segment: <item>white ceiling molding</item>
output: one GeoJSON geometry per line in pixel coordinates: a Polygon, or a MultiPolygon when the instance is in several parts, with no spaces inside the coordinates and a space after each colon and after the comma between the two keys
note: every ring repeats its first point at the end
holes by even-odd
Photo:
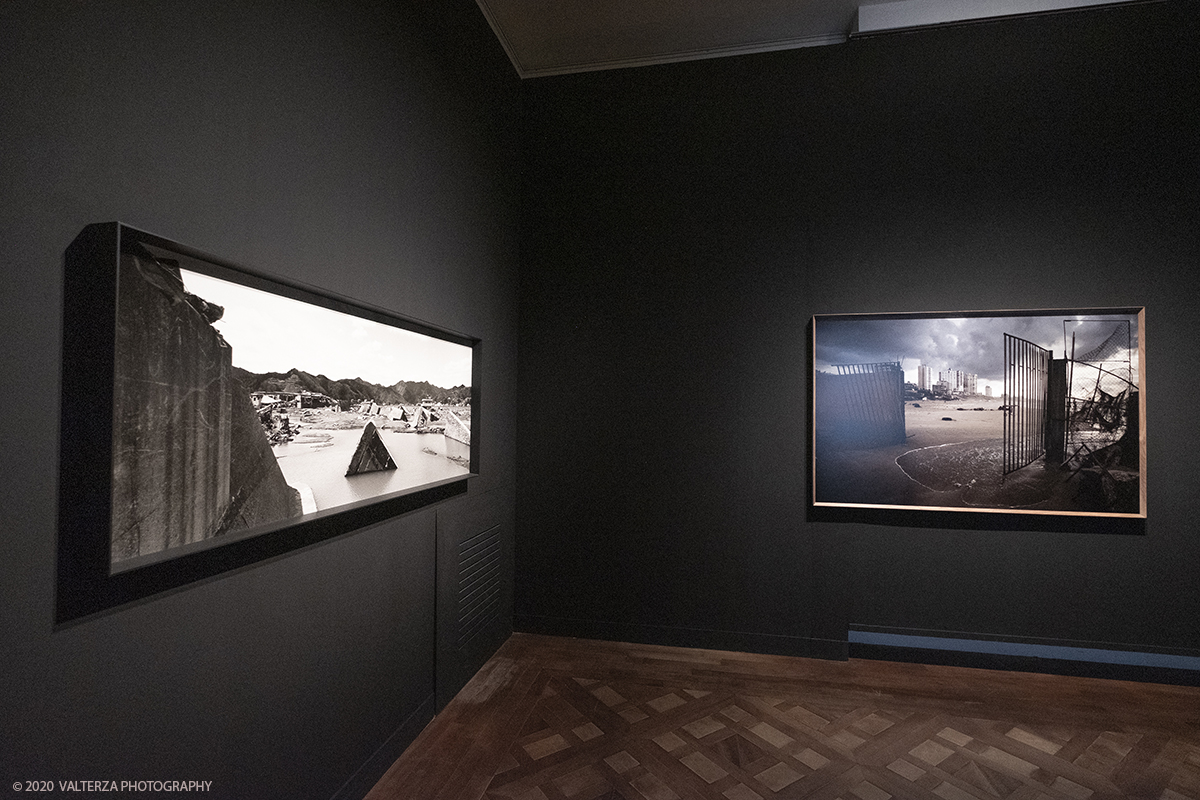
{"type": "Polygon", "coordinates": [[[520,76],[526,78],[641,66],[842,43],[850,38],[1005,17],[1058,12],[1102,5],[1124,5],[1165,0],[475,0],[520,76]]]}
{"type": "Polygon", "coordinates": [[[1127,5],[1148,0],[1056,0],[894,0],[890,2],[865,3],[858,8],[853,35],[911,30],[917,28],[956,24],[1006,17],[1035,15],[1105,5],[1127,5]]]}
{"type": "Polygon", "coordinates": [[[846,41],[852,28],[858,0],[476,0],[520,76],[525,78],[684,61],[841,43],[846,41]]]}
{"type": "Polygon", "coordinates": [[[720,46],[704,49],[672,51],[639,56],[616,57],[588,62],[580,62],[559,66],[522,69],[518,67],[518,72],[522,78],[539,77],[679,62],[800,48],[844,43],[849,39],[848,34],[830,34],[773,41],[720,46]]]}

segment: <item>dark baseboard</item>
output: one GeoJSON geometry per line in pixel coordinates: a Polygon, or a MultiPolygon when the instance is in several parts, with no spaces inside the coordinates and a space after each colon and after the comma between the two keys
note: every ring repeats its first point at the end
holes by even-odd
{"type": "Polygon", "coordinates": [[[366,796],[392,765],[434,717],[435,696],[431,693],[401,724],[376,751],[346,782],[331,798],[331,800],[359,800],[366,796]]]}
{"type": "Polygon", "coordinates": [[[1200,686],[1200,671],[1148,665],[1109,663],[1094,661],[1038,657],[1026,655],[948,650],[860,643],[850,643],[849,648],[850,658],[1023,672],[1186,686],[1200,686]]]}
{"type": "Polygon", "coordinates": [[[527,615],[517,615],[514,619],[514,630],[519,632],[642,644],[685,647],[836,660],[846,660],[848,656],[848,643],[844,641],[746,632],[726,631],[527,615]]]}

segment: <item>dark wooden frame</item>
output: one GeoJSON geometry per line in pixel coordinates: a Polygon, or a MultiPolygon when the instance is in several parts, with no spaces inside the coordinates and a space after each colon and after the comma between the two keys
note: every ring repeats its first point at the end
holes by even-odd
{"type": "MultiPolygon", "coordinates": [[[[854,520],[890,524],[928,525],[944,512],[955,512],[960,523],[973,526],[968,520],[973,514],[978,527],[995,527],[994,523],[981,520],[981,516],[1004,515],[1040,515],[1046,518],[1080,518],[1080,525],[1091,519],[1093,528],[1100,518],[1108,518],[1113,524],[1104,524],[1103,529],[1142,532],[1146,513],[1145,319],[1143,307],[1112,307],[1092,309],[1066,309],[860,314],[826,314],[813,316],[810,327],[810,407],[809,513],[812,518],[831,521],[854,520]],[[1108,511],[1052,510],[980,506],[934,505],[860,501],[843,502],[818,495],[818,354],[818,327],[822,321],[872,322],[877,321],[954,319],[965,318],[1073,317],[1079,315],[1087,317],[1123,316],[1136,317],[1137,341],[1135,348],[1137,355],[1136,384],[1139,396],[1138,418],[1138,510],[1133,513],[1108,511]],[[1136,523],[1135,529],[1122,526],[1121,519],[1136,523]]],[[[873,367],[882,362],[912,354],[887,352],[864,359],[863,363],[873,367]]],[[[1034,524],[1035,529],[1046,525],[1034,524]]]]}
{"type": "Polygon", "coordinates": [[[467,492],[469,478],[479,473],[480,388],[482,344],[479,339],[443,329],[302,284],[246,268],[117,222],[89,224],[66,250],[64,266],[64,306],[57,561],[56,623],[62,624],[167,592],[337,537],[467,492]],[[121,571],[111,570],[114,381],[117,267],[123,245],[133,241],[186,257],[191,269],[293,299],[472,348],[471,384],[472,422],[469,471],[465,474],[300,517],[241,538],[121,571]],[[80,413],[80,398],[87,397],[87,413],[80,413]]]}

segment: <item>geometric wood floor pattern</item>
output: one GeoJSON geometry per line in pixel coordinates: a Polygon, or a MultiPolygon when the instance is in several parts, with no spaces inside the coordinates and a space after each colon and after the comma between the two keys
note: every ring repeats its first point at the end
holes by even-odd
{"type": "Polygon", "coordinates": [[[515,634],[425,730],[371,792],[366,800],[764,800],[768,798],[812,798],[820,800],[886,800],[890,798],[936,798],[940,800],[1071,800],[1121,798],[1200,800],[1200,688],[861,660],[838,662],[515,634]]]}

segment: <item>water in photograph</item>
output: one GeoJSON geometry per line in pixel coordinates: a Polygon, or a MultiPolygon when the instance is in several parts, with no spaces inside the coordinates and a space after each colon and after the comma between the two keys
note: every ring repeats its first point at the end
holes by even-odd
{"type": "Polygon", "coordinates": [[[457,452],[456,443],[440,433],[411,433],[380,429],[379,434],[398,468],[347,476],[346,470],[362,435],[362,428],[346,430],[305,430],[292,441],[272,447],[287,483],[295,487],[305,485],[310,488],[319,511],[346,504],[403,491],[433,482],[468,474],[468,468],[446,457],[457,452]]]}

